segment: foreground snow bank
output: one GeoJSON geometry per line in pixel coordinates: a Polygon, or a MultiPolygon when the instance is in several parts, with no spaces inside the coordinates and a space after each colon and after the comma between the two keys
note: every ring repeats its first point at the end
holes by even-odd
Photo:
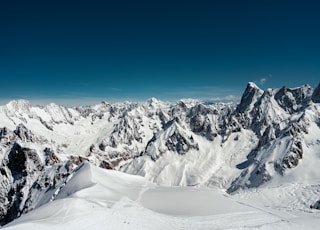
{"type": "Polygon", "coordinates": [[[254,209],[244,206],[223,195],[220,191],[209,189],[190,188],[174,187],[158,187],[153,189],[148,190],[142,195],[141,203],[144,207],[154,211],[159,212],[164,214],[182,216],[206,216],[224,214],[228,214],[246,211],[254,211],[254,209]]]}
{"type": "Polygon", "coordinates": [[[249,205],[229,196],[218,190],[186,187],[160,187],[147,181],[142,177],[130,175],[115,171],[101,169],[87,163],[81,165],[54,201],[46,204],[23,216],[4,227],[4,229],[66,229],[70,230],[75,229],[163,229],[238,229],[249,228],[272,229],[311,229],[320,223],[319,218],[315,219],[309,215],[300,216],[269,208],[258,208],[254,198],[249,205]]]}

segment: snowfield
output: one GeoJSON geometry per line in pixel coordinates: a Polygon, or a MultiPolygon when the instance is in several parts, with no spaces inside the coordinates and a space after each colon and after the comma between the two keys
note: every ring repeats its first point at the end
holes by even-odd
{"type": "Polygon", "coordinates": [[[168,187],[158,186],[147,181],[142,177],[125,174],[117,171],[101,169],[88,163],[83,163],[66,186],[61,191],[57,199],[38,208],[3,227],[8,230],[19,229],[66,229],[71,230],[90,229],[193,229],[317,229],[320,223],[319,212],[313,210],[308,213],[298,210],[299,206],[291,207],[296,204],[283,203],[284,207],[279,207],[279,199],[288,202],[299,197],[291,197],[297,195],[304,199],[313,194],[295,193],[293,185],[275,188],[262,189],[261,191],[250,191],[240,192],[234,196],[230,196],[221,190],[204,188],[182,187],[168,187]]]}
{"type": "Polygon", "coordinates": [[[248,83],[240,103],[220,103],[214,104],[193,100],[182,100],[175,102],[163,102],[153,98],[143,103],[101,103],[95,106],[68,108],[52,103],[45,106],[34,106],[24,100],[12,101],[0,107],[0,225],[5,229],[120,229],[309,229],[317,229],[320,223],[320,85],[314,89],[308,85],[295,88],[261,89],[253,83],[248,83]]]}

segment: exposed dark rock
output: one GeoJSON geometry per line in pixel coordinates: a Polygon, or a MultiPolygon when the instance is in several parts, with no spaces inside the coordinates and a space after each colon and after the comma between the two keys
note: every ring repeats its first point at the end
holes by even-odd
{"type": "Polygon", "coordinates": [[[29,173],[27,169],[28,168],[33,168],[34,170],[41,171],[43,168],[43,166],[40,159],[39,159],[38,155],[35,151],[28,148],[24,148],[19,145],[19,144],[15,143],[10,152],[8,156],[8,166],[15,180],[21,178],[25,177],[29,173]],[[34,167],[30,167],[31,164],[34,167]]]}
{"type": "Polygon", "coordinates": [[[169,112],[170,116],[174,118],[182,116],[187,113],[188,109],[187,105],[182,101],[180,101],[175,105],[173,106],[169,112]]]}
{"type": "Polygon", "coordinates": [[[293,89],[288,88],[284,86],[276,93],[274,97],[278,104],[285,110],[291,113],[295,112],[300,111],[306,107],[309,104],[312,90],[310,86],[309,85],[305,85],[305,86],[293,89]]]}
{"type": "Polygon", "coordinates": [[[315,204],[310,205],[311,210],[312,209],[316,209],[320,210],[320,200],[319,200],[314,203],[315,204]]]}
{"type": "Polygon", "coordinates": [[[253,83],[248,83],[248,84],[242,96],[241,101],[237,108],[237,111],[241,113],[247,111],[263,93],[263,91],[253,83]]]}
{"type": "Polygon", "coordinates": [[[105,151],[105,150],[107,146],[107,145],[106,141],[102,141],[99,145],[100,146],[98,146],[101,151],[105,151]]]}
{"type": "Polygon", "coordinates": [[[40,122],[48,129],[52,131],[53,131],[53,126],[49,124],[47,124],[49,123],[43,120],[43,119],[39,117],[40,122]]]}
{"type": "Polygon", "coordinates": [[[100,114],[93,114],[91,118],[92,118],[92,122],[93,122],[98,118],[101,120],[103,118],[104,114],[102,113],[98,113],[100,114]]]}
{"type": "Polygon", "coordinates": [[[55,199],[55,198],[63,186],[64,187],[69,177],[72,172],[70,165],[70,161],[63,163],[58,163],[52,166],[47,168],[39,173],[39,175],[32,185],[30,189],[24,206],[21,213],[26,213],[36,208],[41,204],[49,202],[55,199]]]}
{"type": "Polygon", "coordinates": [[[120,121],[118,124],[116,124],[113,132],[110,137],[110,145],[111,147],[116,148],[119,144],[123,144],[132,145],[133,141],[136,141],[141,143],[142,141],[141,135],[144,134],[139,132],[141,126],[138,118],[138,120],[129,116],[124,116],[120,121]]]}
{"type": "Polygon", "coordinates": [[[90,116],[90,114],[94,113],[94,111],[91,107],[87,106],[88,107],[77,107],[76,109],[81,115],[82,116],[85,118],[89,116],[90,116]]]}
{"type": "Polygon", "coordinates": [[[8,132],[6,127],[2,127],[4,128],[0,128],[0,139],[5,136],[6,136],[8,132]]]}
{"type": "Polygon", "coordinates": [[[167,147],[169,151],[173,151],[179,153],[180,155],[184,155],[185,154],[191,149],[199,150],[199,148],[198,144],[194,142],[193,137],[187,138],[183,136],[178,132],[174,132],[169,138],[166,142],[165,144],[167,147]]]}
{"type": "Polygon", "coordinates": [[[253,172],[248,169],[244,169],[241,173],[241,174],[237,179],[233,181],[231,185],[227,190],[228,194],[232,193],[241,188],[256,188],[260,186],[262,184],[270,180],[272,178],[271,177],[266,169],[266,165],[264,164],[259,164],[259,162],[255,162],[256,168],[255,166],[253,172]]]}
{"type": "MultiPolygon", "coordinates": [[[[248,188],[257,187],[269,180],[274,173],[285,176],[286,172],[296,167],[304,156],[308,154],[304,141],[305,136],[310,132],[310,123],[315,122],[320,128],[319,107],[316,103],[320,103],[320,85],[313,91],[309,85],[298,88],[292,88],[270,89],[263,91],[253,83],[249,82],[238,106],[225,104],[221,105],[211,105],[203,103],[182,101],[168,107],[160,108],[157,100],[151,100],[149,105],[141,105],[130,103],[112,105],[104,103],[93,108],[89,107],[76,108],[77,112],[54,105],[46,108],[56,120],[45,120],[32,114],[15,118],[13,122],[20,121],[24,123],[17,126],[14,132],[4,128],[0,129],[0,138],[1,142],[0,155],[3,156],[0,161],[0,220],[10,221],[22,213],[33,209],[36,198],[29,192],[35,190],[52,195],[50,200],[67,179],[70,174],[71,168],[90,160],[97,166],[108,169],[117,169],[134,160],[141,157],[136,165],[142,166],[142,159],[157,161],[165,154],[178,154],[182,156],[191,151],[199,151],[201,146],[196,141],[203,137],[210,141],[219,142],[221,149],[225,145],[242,144],[242,140],[251,141],[242,153],[247,155],[247,160],[237,165],[240,174],[232,183],[228,191],[233,192],[240,188],[248,188]],[[69,169],[64,168],[57,155],[59,151],[65,149],[67,145],[62,148],[51,139],[46,142],[48,147],[44,149],[45,161],[43,165],[36,151],[22,146],[43,145],[44,141],[25,127],[29,119],[38,119],[48,130],[51,135],[57,123],[73,124],[79,115],[82,119],[87,117],[92,124],[100,119],[114,123],[113,130],[106,130],[106,135],[93,141],[100,141],[96,146],[90,144],[84,148],[88,153],[87,157],[68,155],[73,153],[67,153],[69,169]],[[241,134],[252,135],[252,139],[242,138],[241,134]],[[27,204],[22,204],[27,196],[27,204]],[[27,145],[22,144],[26,142],[34,142],[27,145]]],[[[6,113],[11,115],[31,112],[19,106],[12,106],[6,113]]],[[[319,205],[319,201],[311,206],[316,209],[319,205]]]]}
{"type": "Polygon", "coordinates": [[[190,120],[190,126],[192,131],[196,133],[200,133],[204,131],[205,127],[204,126],[204,118],[200,115],[197,115],[193,116],[190,120]]]}
{"type": "Polygon", "coordinates": [[[113,169],[112,165],[110,164],[111,163],[105,160],[101,161],[101,162],[99,166],[100,167],[106,169],[113,169]]]}
{"type": "Polygon", "coordinates": [[[82,163],[85,162],[89,161],[88,158],[80,156],[70,156],[70,163],[75,165],[78,166],[82,163]]]}
{"type": "Polygon", "coordinates": [[[21,122],[16,128],[17,129],[13,132],[24,142],[33,142],[34,137],[32,136],[34,136],[31,131],[26,128],[21,122]]]}
{"type": "Polygon", "coordinates": [[[57,163],[60,162],[58,158],[52,149],[46,147],[44,150],[45,156],[46,156],[45,163],[47,165],[52,165],[57,163]]]}
{"type": "Polygon", "coordinates": [[[320,103],[320,82],[316,88],[315,88],[313,93],[312,96],[312,101],[315,103],[320,103]]]}
{"type": "Polygon", "coordinates": [[[90,153],[94,151],[95,149],[95,148],[94,144],[92,144],[89,149],[90,153]]]}
{"type": "Polygon", "coordinates": [[[44,168],[38,155],[37,152],[31,149],[22,147],[19,144],[15,143],[12,147],[8,155],[8,161],[5,162],[6,165],[1,166],[1,185],[6,184],[6,189],[1,188],[0,196],[0,200],[4,200],[6,204],[6,210],[0,208],[0,222],[7,223],[18,217],[22,212],[23,206],[24,208],[25,197],[28,196],[29,190],[29,185],[27,181],[29,182],[36,179],[38,175],[44,168]]]}

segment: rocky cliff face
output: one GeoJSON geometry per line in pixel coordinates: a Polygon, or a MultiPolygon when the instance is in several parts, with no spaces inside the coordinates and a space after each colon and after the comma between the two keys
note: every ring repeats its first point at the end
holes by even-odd
{"type": "MultiPolygon", "coordinates": [[[[259,139],[259,141],[255,148],[247,155],[247,160],[238,166],[242,171],[239,177],[234,180],[228,190],[232,192],[240,188],[251,187],[257,187],[267,181],[271,180],[273,175],[277,173],[281,175],[285,174],[287,170],[297,166],[303,157],[304,153],[303,141],[308,134],[308,130],[310,126],[310,119],[317,118],[309,113],[318,113],[318,105],[314,106],[311,99],[313,92],[309,84],[301,87],[293,89],[289,89],[285,87],[278,89],[269,89],[255,98],[255,105],[245,105],[250,108],[243,112],[238,109],[244,106],[240,104],[233,115],[238,120],[242,127],[240,128],[251,129],[259,139]]],[[[247,96],[244,94],[243,98],[247,96]]]]}
{"type": "MultiPolygon", "coordinates": [[[[1,202],[0,207],[0,218],[1,223],[7,223],[18,217],[22,214],[31,210],[36,206],[38,202],[31,202],[31,198],[36,196],[39,200],[39,193],[34,192],[34,190],[45,189],[50,189],[50,184],[45,184],[41,187],[37,187],[39,181],[43,181],[43,177],[48,176],[47,171],[53,168],[56,168],[59,160],[53,160],[53,154],[51,154],[45,162],[42,158],[46,156],[46,152],[38,152],[42,147],[37,144],[29,143],[39,139],[41,144],[41,138],[38,138],[24,126],[21,123],[14,132],[9,131],[5,128],[2,128],[0,132],[1,151],[0,172],[1,172],[0,183],[0,198],[1,202]]],[[[51,176],[56,178],[54,184],[59,184],[64,178],[59,177],[59,170],[56,170],[51,176]]]]}
{"type": "Polygon", "coordinates": [[[198,186],[216,186],[226,189],[231,193],[241,189],[258,187],[277,178],[284,178],[288,174],[292,175],[302,167],[308,167],[305,162],[320,160],[317,154],[320,150],[320,88],[313,89],[308,85],[292,89],[286,87],[262,90],[253,83],[249,83],[246,88],[239,104],[208,104],[197,101],[183,100],[173,103],[166,103],[153,98],[142,104],[126,103],[111,104],[104,102],[92,107],[80,107],[73,109],[53,104],[43,107],[33,107],[27,100],[13,101],[0,108],[0,222],[5,223],[55,198],[61,189],[72,175],[74,169],[84,161],[88,161],[100,167],[119,170],[130,173],[144,176],[154,182],[167,185],[198,186]]]}
{"type": "Polygon", "coordinates": [[[314,91],[312,95],[312,101],[315,103],[320,103],[320,82],[319,84],[315,90],[314,91]]]}

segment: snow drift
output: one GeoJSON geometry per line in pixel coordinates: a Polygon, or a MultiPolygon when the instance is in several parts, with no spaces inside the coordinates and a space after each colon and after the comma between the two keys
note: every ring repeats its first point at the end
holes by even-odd
{"type": "MultiPolygon", "coordinates": [[[[112,104],[104,102],[92,107],[86,106],[74,108],[67,108],[52,103],[46,106],[32,106],[28,101],[22,100],[12,101],[0,108],[0,222],[5,224],[28,212],[32,213],[50,203],[65,202],[71,197],[78,196],[89,189],[93,193],[103,190],[107,197],[96,196],[98,204],[102,200],[109,209],[125,197],[146,209],[173,215],[187,215],[191,206],[181,206],[182,201],[192,197],[181,188],[168,190],[154,185],[167,186],[179,186],[220,189],[236,196],[251,191],[257,191],[262,195],[264,190],[271,187],[284,193],[281,187],[290,187],[294,182],[299,188],[291,198],[298,197],[293,208],[307,212],[316,212],[320,198],[318,187],[320,140],[320,108],[319,99],[320,85],[314,89],[308,85],[295,88],[261,89],[253,83],[249,83],[246,88],[239,104],[227,103],[210,104],[195,100],[182,100],[174,103],[162,102],[153,98],[144,103],[118,103],[112,104]],[[100,181],[100,171],[92,165],[107,169],[128,173],[144,177],[140,178],[131,185],[118,184],[106,178],[100,181]],[[167,193],[171,200],[161,206],[150,199],[166,199],[160,195],[167,193]],[[123,188],[128,187],[130,195],[120,195],[123,188]],[[308,199],[302,199],[303,190],[308,190],[308,199]],[[141,196],[142,186],[148,186],[148,191],[141,196]],[[80,174],[85,179],[80,184],[78,179],[80,174]],[[176,210],[179,205],[184,208],[176,210]],[[110,184],[117,187],[111,189],[110,184]]],[[[197,209],[196,203],[189,202],[199,213],[214,215],[214,210],[206,209],[199,199],[199,205],[203,210],[197,209]]],[[[215,197],[211,192],[201,191],[194,194],[202,194],[210,204],[210,196],[215,197]]],[[[90,199],[90,193],[85,193],[81,199],[86,200],[90,199]]],[[[268,206],[268,202],[260,205],[268,206]]],[[[275,198],[281,203],[281,198],[275,198]]]]}

